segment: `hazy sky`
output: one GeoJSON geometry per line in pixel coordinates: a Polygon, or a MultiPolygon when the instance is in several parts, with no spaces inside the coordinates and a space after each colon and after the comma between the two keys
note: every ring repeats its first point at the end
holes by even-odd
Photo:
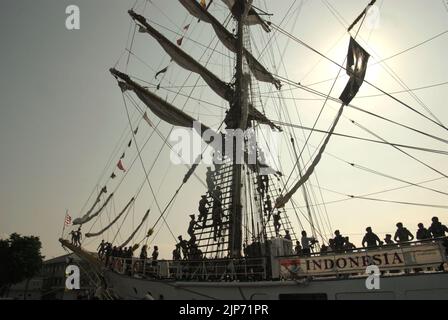
{"type": "MultiPolygon", "coordinates": [[[[120,91],[107,69],[115,65],[151,83],[156,83],[154,73],[169,64],[169,58],[152,39],[143,34],[136,34],[132,50],[144,63],[132,56],[127,66],[127,55],[119,59],[128,43],[131,22],[126,12],[136,1],[108,0],[1,0],[0,5],[0,235],[4,237],[13,232],[41,236],[45,253],[49,258],[63,252],[58,243],[66,208],[74,218],[84,214],[81,210],[95,187],[104,185],[129,138],[128,122],[120,91]],[[81,11],[81,29],[74,32],[65,29],[65,8],[71,4],[77,4],[81,11]],[[112,165],[104,168],[114,150],[112,165]]],[[[448,66],[446,62],[447,34],[424,45],[387,61],[388,71],[376,62],[407,49],[448,29],[448,6],[441,0],[379,0],[380,20],[377,29],[362,28],[359,40],[373,56],[366,78],[390,93],[404,88],[391,78],[391,69],[410,88],[418,88],[448,81],[448,66]]],[[[368,1],[350,0],[312,0],[294,1],[286,0],[260,1],[254,3],[274,14],[271,20],[279,25],[287,14],[282,27],[340,63],[344,61],[349,38],[342,25],[351,23],[368,1]],[[337,14],[329,10],[328,3],[337,10],[337,14]]],[[[402,220],[413,231],[420,220],[428,224],[434,214],[448,224],[448,210],[352,200],[326,206],[333,229],[337,228],[357,242],[366,226],[370,225],[381,235],[395,230],[395,223],[402,220]]],[[[269,40],[269,48],[260,59],[271,71],[303,84],[310,84],[335,77],[339,69],[308,50],[278,34],[265,35],[259,27],[252,27],[253,50],[257,57],[269,40]]],[[[417,182],[438,178],[438,174],[411,160],[390,147],[334,137],[327,151],[335,156],[408,181],[417,182]]],[[[190,18],[184,8],[175,0],[162,0],[146,7],[145,14],[172,41],[187,23],[193,23],[183,47],[195,57],[205,63],[211,52],[198,44],[208,46],[214,35],[210,26],[190,18]]],[[[326,154],[317,172],[321,187],[345,194],[365,194],[399,187],[406,184],[356,170],[326,154]]],[[[292,122],[311,126],[324,102],[302,91],[283,91],[284,105],[280,106],[273,87],[263,84],[260,89],[267,114],[276,120],[288,110],[292,122]]],[[[448,133],[411,112],[388,97],[356,98],[353,103],[368,110],[447,139],[448,133]]],[[[349,108],[344,114],[391,141],[448,151],[447,145],[390,125],[349,108]]],[[[168,153],[165,149],[150,176],[155,189],[160,189],[159,202],[163,208],[180,183],[186,170],[184,166],[170,167],[168,153]]],[[[170,211],[168,221],[175,235],[186,234],[188,215],[195,212],[203,187],[193,180],[170,211]]],[[[191,96],[216,103],[218,107],[189,100],[185,110],[213,127],[219,124],[226,104],[203,86],[202,79],[191,96]]],[[[138,160],[104,215],[91,229],[97,230],[119,211],[145,181],[143,171],[138,160]]],[[[146,183],[116,241],[124,241],[149,207],[153,212],[149,222],[154,222],[159,213],[146,183]]],[[[447,196],[416,188],[408,188],[375,196],[384,199],[448,205],[447,196]]],[[[447,125],[447,89],[446,85],[414,92],[447,125]]],[[[230,82],[232,70],[228,52],[219,44],[209,63],[210,68],[230,82]]],[[[415,156],[448,174],[446,156],[410,151],[415,156]]],[[[189,75],[173,63],[164,80],[163,85],[181,86],[189,75]]],[[[143,154],[146,168],[150,168],[162,144],[161,138],[154,134],[143,154]]],[[[174,242],[167,229],[163,228],[156,241],[165,257],[169,256],[174,242]]],[[[337,132],[375,139],[343,118],[337,132]]],[[[327,129],[335,114],[338,104],[328,103],[318,128],[327,129]]],[[[223,22],[228,13],[220,1],[216,0],[210,11],[223,22]]],[[[161,89],[159,93],[181,108],[186,100],[161,89]]],[[[428,113],[407,93],[395,95],[422,112],[428,113]]],[[[151,129],[142,123],[138,138],[141,145],[151,133],[151,129]]],[[[448,181],[440,180],[424,186],[447,191],[448,181]]],[[[374,95],[380,93],[365,84],[358,96],[374,95]]],[[[345,197],[322,190],[325,202],[345,197]]],[[[331,94],[338,97],[345,83],[343,79],[338,82],[331,94]]],[[[328,94],[331,81],[312,87],[328,94]]],[[[323,136],[316,133],[309,142],[317,146],[323,136]]],[[[127,165],[136,156],[134,147],[128,151],[127,165]]],[[[291,171],[292,159],[284,163],[286,174],[291,171]]],[[[281,148],[282,159],[289,156],[284,142],[281,148]]],[[[106,236],[111,241],[117,232],[115,227],[106,236]]],[[[185,85],[194,85],[198,76],[192,76],[185,85]]],[[[137,10],[142,13],[144,1],[138,1],[137,10]]],[[[112,191],[119,181],[111,181],[108,186],[112,191]]],[[[171,127],[162,125],[161,130],[166,135],[171,127]]],[[[181,92],[188,96],[192,88],[185,88],[181,92]]],[[[289,216],[300,232],[294,215],[289,216]]],[[[296,134],[303,139],[303,133],[297,130],[296,134]]],[[[94,248],[96,239],[87,247],[94,248]]],[[[136,239],[142,239],[144,229],[136,239]]],[[[290,139],[286,130],[285,141],[290,139]]]]}

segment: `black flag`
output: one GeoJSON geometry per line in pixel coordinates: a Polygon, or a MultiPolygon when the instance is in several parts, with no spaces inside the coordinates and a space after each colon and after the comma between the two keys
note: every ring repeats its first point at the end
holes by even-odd
{"type": "Polygon", "coordinates": [[[139,128],[138,126],[134,131],[134,135],[137,135],[139,128]]]}
{"type": "Polygon", "coordinates": [[[371,56],[352,38],[351,38],[348,52],[346,68],[347,74],[351,77],[339,99],[346,105],[348,105],[356,95],[363,83],[366,74],[368,61],[371,56]]]}
{"type": "Polygon", "coordinates": [[[131,139],[128,144],[128,147],[131,147],[132,143],[132,139],[131,139]]]}
{"type": "Polygon", "coordinates": [[[116,177],[115,173],[113,172],[110,177],[111,179],[115,179],[116,177]]]}
{"type": "Polygon", "coordinates": [[[156,80],[157,78],[160,74],[166,73],[168,71],[168,67],[165,67],[165,68],[156,73],[155,78],[156,80]]]}
{"type": "Polygon", "coordinates": [[[125,154],[124,152],[120,158],[120,160],[125,158],[125,154]]]}

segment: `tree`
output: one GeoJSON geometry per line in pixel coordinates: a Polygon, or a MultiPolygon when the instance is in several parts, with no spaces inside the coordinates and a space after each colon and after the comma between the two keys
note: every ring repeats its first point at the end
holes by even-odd
{"type": "Polygon", "coordinates": [[[39,238],[32,236],[22,236],[14,232],[9,239],[0,240],[0,294],[4,293],[10,286],[31,278],[38,274],[41,270],[43,258],[41,251],[42,246],[39,238]]]}

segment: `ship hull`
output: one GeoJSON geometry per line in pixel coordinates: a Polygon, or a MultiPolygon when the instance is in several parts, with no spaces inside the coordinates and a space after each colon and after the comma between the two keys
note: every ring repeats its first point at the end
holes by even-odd
{"type": "Polygon", "coordinates": [[[122,299],[138,300],[147,298],[149,293],[154,299],[181,300],[426,300],[431,299],[448,300],[448,273],[425,273],[404,275],[387,276],[380,278],[380,290],[367,290],[366,285],[366,278],[344,279],[332,279],[293,281],[228,282],[183,282],[177,281],[140,279],[126,276],[107,270],[104,275],[108,284],[115,294],[122,299]]]}

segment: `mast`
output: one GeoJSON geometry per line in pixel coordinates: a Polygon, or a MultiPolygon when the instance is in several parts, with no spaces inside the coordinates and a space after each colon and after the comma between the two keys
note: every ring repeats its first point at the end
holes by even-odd
{"type": "MultiPolygon", "coordinates": [[[[242,184],[242,165],[238,163],[237,154],[238,145],[235,137],[233,137],[233,177],[232,200],[232,208],[230,220],[229,241],[230,256],[236,258],[241,257],[242,243],[242,184]]],[[[243,62],[244,54],[243,50],[244,26],[244,16],[246,0],[236,0],[234,13],[238,25],[237,29],[236,50],[236,82],[235,99],[230,111],[234,121],[235,129],[240,129],[244,131],[247,127],[247,121],[243,120],[248,118],[243,116],[243,91],[244,87],[243,80],[243,62]]]]}

